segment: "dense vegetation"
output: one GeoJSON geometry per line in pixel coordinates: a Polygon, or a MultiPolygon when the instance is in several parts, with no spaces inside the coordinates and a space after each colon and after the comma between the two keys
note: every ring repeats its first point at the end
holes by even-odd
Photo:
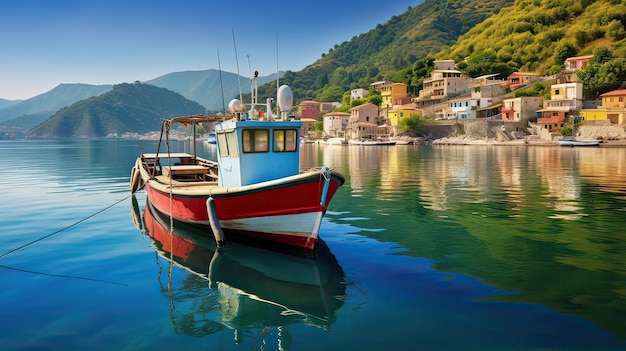
{"type": "MultiPolygon", "coordinates": [[[[417,60],[439,51],[445,47],[454,44],[459,36],[498,11],[505,6],[512,4],[512,0],[425,0],[424,2],[400,15],[394,16],[386,23],[377,25],[374,29],[335,46],[319,60],[299,72],[287,71],[282,79],[284,83],[290,85],[297,101],[312,99],[319,101],[341,101],[344,91],[356,88],[367,88],[372,82],[385,79],[401,80],[403,76],[395,73],[410,67],[417,60]]],[[[259,96],[271,96],[274,88],[269,84],[260,89],[259,96]]]]}
{"type": "MultiPolygon", "coordinates": [[[[558,73],[567,57],[593,53],[596,48],[603,47],[611,51],[614,58],[626,58],[626,0],[545,0],[487,1],[452,1],[428,0],[368,32],[334,47],[318,61],[299,72],[287,72],[282,81],[292,86],[296,100],[340,101],[344,92],[351,89],[365,87],[378,80],[387,79],[407,84],[409,93],[416,95],[421,88],[423,79],[429,77],[434,59],[455,59],[459,69],[473,77],[498,72],[502,78],[515,71],[534,72],[546,75],[558,73]]],[[[620,63],[616,61],[612,64],[619,67],[605,68],[607,77],[612,71],[621,69],[620,63]]],[[[270,96],[271,89],[263,93],[270,96]]]]}
{"type": "Polygon", "coordinates": [[[163,118],[181,115],[203,113],[206,109],[197,103],[186,99],[182,96],[165,88],[161,88],[147,84],[136,83],[132,84],[125,83],[114,86],[112,90],[104,94],[84,100],[60,110],[46,121],[29,131],[28,137],[32,138],[43,137],[58,137],[62,138],[75,137],[104,137],[110,134],[129,132],[147,132],[158,130],[163,118]]]}
{"type": "MultiPolygon", "coordinates": [[[[517,0],[514,4],[476,26],[460,37],[455,45],[437,54],[438,58],[454,59],[458,63],[468,58],[468,70],[473,66],[483,65],[487,62],[505,65],[511,71],[536,72],[545,75],[558,73],[563,67],[564,60],[568,57],[591,53],[596,46],[611,46],[619,57],[626,55],[626,45],[624,41],[626,37],[626,0],[517,0]]],[[[475,69],[474,75],[484,74],[485,70],[475,69]]]]}

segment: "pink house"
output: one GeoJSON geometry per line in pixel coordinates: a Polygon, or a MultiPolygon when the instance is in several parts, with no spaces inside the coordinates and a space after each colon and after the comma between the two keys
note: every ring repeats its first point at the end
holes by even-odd
{"type": "Polygon", "coordinates": [[[319,120],[321,116],[320,103],[315,101],[304,101],[298,105],[298,112],[300,119],[310,118],[311,119],[319,120]]]}
{"type": "Polygon", "coordinates": [[[520,87],[531,83],[539,79],[540,77],[537,73],[519,72],[514,72],[507,77],[507,83],[506,83],[511,90],[514,90],[520,87]]]}
{"type": "Polygon", "coordinates": [[[586,55],[584,56],[579,56],[575,57],[567,58],[564,63],[565,65],[565,70],[574,71],[584,68],[588,65],[589,60],[594,56],[592,55],[586,55]]]}

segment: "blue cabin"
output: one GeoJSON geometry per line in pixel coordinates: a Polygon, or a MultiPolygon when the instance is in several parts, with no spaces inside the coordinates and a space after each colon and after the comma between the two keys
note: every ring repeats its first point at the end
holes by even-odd
{"type": "Polygon", "coordinates": [[[219,165],[219,173],[218,185],[225,188],[244,186],[299,174],[300,170],[300,145],[299,140],[302,123],[298,121],[274,121],[241,120],[224,122],[214,126],[217,138],[217,158],[219,165]]]}

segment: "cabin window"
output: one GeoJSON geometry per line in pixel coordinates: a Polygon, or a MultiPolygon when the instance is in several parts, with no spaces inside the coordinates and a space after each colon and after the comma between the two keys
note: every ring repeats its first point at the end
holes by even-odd
{"type": "Polygon", "coordinates": [[[281,129],[273,130],[273,152],[293,152],[297,151],[298,140],[297,137],[297,130],[293,129],[289,129],[285,130],[281,129]]]}
{"type": "Polygon", "coordinates": [[[238,157],[238,151],[236,137],[234,130],[221,130],[217,132],[217,140],[219,151],[221,157],[238,157]]]}
{"type": "Polygon", "coordinates": [[[243,153],[261,153],[269,151],[269,130],[263,129],[246,129],[242,131],[243,141],[243,153]]]}

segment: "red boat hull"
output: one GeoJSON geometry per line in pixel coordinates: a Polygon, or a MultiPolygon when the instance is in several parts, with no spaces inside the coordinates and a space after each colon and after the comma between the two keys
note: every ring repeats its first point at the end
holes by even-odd
{"type": "Polygon", "coordinates": [[[265,187],[254,187],[249,190],[238,190],[231,193],[227,192],[216,194],[183,194],[160,190],[152,186],[154,180],[145,181],[145,187],[149,200],[156,209],[181,221],[209,226],[209,216],[207,208],[207,200],[212,197],[221,227],[227,235],[241,235],[314,250],[316,245],[322,218],[332,197],[344,181],[342,177],[332,174],[325,195],[324,190],[326,180],[322,174],[316,173],[308,177],[301,177],[289,182],[273,183],[265,187]]]}

